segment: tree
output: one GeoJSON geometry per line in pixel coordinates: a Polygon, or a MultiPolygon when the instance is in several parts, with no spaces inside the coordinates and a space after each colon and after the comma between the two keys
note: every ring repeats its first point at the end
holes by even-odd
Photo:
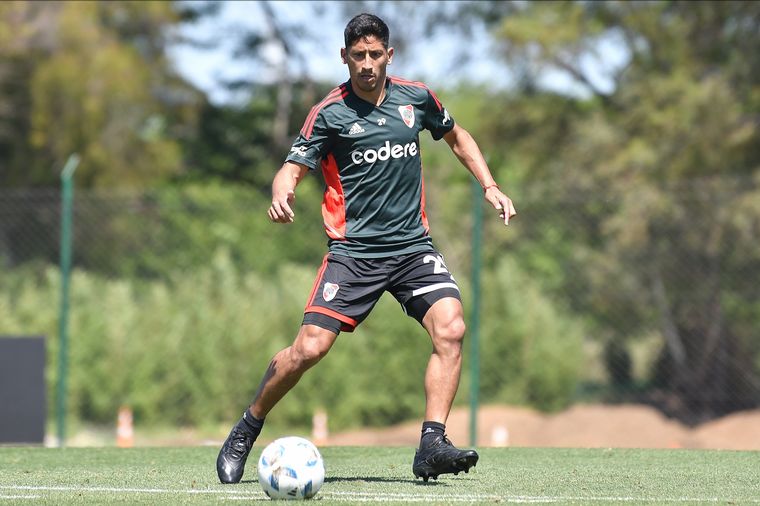
{"type": "Polygon", "coordinates": [[[7,2],[0,5],[0,122],[0,156],[7,161],[0,176],[2,186],[38,186],[56,184],[61,165],[71,152],[79,152],[82,162],[77,173],[77,184],[91,187],[108,185],[135,186],[163,179],[181,169],[182,158],[176,138],[194,121],[193,112],[201,96],[172,74],[164,52],[169,28],[180,21],[179,14],[170,2],[73,2],[7,2]]]}
{"type": "MultiPolygon", "coordinates": [[[[751,242],[760,227],[759,189],[760,145],[758,86],[760,82],[760,4],[753,2],[459,2],[426,17],[428,32],[442,26],[464,38],[476,26],[489,28],[498,42],[505,80],[516,84],[508,93],[484,91],[486,105],[479,107],[474,132],[517,201],[520,236],[516,241],[496,240],[485,253],[493,262],[507,246],[533,274],[573,309],[595,321],[597,340],[607,345],[608,364],[627,364],[628,344],[656,332],[662,347],[639,397],[690,423],[760,404],[760,352],[758,291],[748,280],[758,278],[758,249],[751,242]]],[[[425,11],[426,5],[405,5],[406,10],[425,11]]],[[[392,7],[387,4],[386,18],[395,24],[392,7]]]]}
{"type": "MultiPolygon", "coordinates": [[[[272,2],[263,1],[250,4],[250,14],[263,22],[258,24],[227,28],[233,35],[235,45],[234,56],[250,70],[247,75],[219,84],[239,94],[243,99],[224,104],[205,103],[200,112],[201,118],[197,135],[183,143],[187,161],[187,170],[180,179],[212,179],[252,184],[268,194],[274,172],[281,164],[310,107],[335,84],[320,85],[311,79],[304,40],[314,42],[314,36],[303,23],[290,19],[282,8],[276,8],[272,2]]],[[[313,19],[319,18],[323,10],[318,3],[301,3],[298,8],[309,9],[313,19]]]]}
{"type": "Polygon", "coordinates": [[[657,328],[663,340],[661,355],[652,374],[648,399],[689,423],[760,404],[760,340],[756,332],[758,291],[746,281],[758,277],[758,254],[750,239],[760,225],[757,203],[760,197],[757,185],[760,163],[757,90],[760,80],[756,55],[760,47],[760,5],[750,2],[543,2],[525,4],[498,25],[508,61],[529,65],[532,95],[516,101],[522,111],[490,120],[494,132],[528,132],[517,136],[529,181],[550,181],[543,198],[559,201],[567,209],[552,226],[566,232],[573,251],[560,242],[557,257],[567,264],[561,282],[575,309],[592,314],[609,339],[624,342],[657,328]],[[536,94],[541,68],[565,73],[589,98],[552,100],[544,91],[536,94]],[[610,89],[603,89],[587,62],[597,54],[604,40],[628,55],[626,64],[606,68],[610,89]],[[553,108],[546,105],[565,102],[578,104],[553,108]],[[558,188],[569,197],[555,198],[558,188]],[[552,143],[535,143],[543,137],[552,143]]]}

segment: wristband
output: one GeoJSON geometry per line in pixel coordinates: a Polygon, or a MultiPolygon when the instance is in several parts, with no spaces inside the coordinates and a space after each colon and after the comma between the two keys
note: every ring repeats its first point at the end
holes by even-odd
{"type": "Polygon", "coordinates": [[[498,184],[495,183],[484,187],[483,188],[484,193],[489,189],[494,187],[498,189],[500,189],[498,184]]]}

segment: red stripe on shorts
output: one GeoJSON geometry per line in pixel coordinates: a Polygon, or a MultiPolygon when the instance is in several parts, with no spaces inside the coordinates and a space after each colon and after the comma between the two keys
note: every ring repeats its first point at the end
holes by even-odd
{"type": "Polygon", "coordinates": [[[323,261],[319,269],[311,292],[309,296],[306,308],[307,309],[312,305],[318,289],[320,285],[325,271],[327,267],[328,260],[329,254],[324,256],[323,261]]]}

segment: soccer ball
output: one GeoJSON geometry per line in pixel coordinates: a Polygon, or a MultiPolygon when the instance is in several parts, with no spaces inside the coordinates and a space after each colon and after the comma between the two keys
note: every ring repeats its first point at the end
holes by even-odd
{"type": "Polygon", "coordinates": [[[258,462],[258,470],[259,482],[266,495],[273,499],[308,499],[316,495],[323,483],[325,474],[323,460],[315,445],[303,438],[297,437],[284,437],[274,441],[264,448],[258,462]]]}

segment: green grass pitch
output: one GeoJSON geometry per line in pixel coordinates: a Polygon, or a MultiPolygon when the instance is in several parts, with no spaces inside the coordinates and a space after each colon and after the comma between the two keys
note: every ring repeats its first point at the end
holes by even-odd
{"type": "MultiPolygon", "coordinates": [[[[443,475],[436,481],[415,480],[411,472],[413,449],[370,447],[329,447],[321,449],[327,470],[325,484],[314,500],[322,503],[443,504],[535,503],[544,504],[760,504],[760,452],[681,450],[582,449],[533,449],[529,448],[481,449],[479,465],[467,474],[443,475]]],[[[131,504],[172,504],[268,501],[256,481],[256,462],[261,448],[254,448],[242,483],[235,485],[218,484],[215,471],[216,448],[82,448],[60,449],[0,447],[0,504],[107,504],[119,502],[131,504]]]]}

